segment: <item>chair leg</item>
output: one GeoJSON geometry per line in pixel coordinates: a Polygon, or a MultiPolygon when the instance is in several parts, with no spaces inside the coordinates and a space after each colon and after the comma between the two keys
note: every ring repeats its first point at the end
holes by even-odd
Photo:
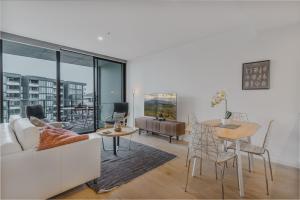
{"type": "Polygon", "coordinates": [[[270,154],[268,150],[266,150],[268,157],[269,165],[271,177],[272,182],[273,180],[273,175],[271,163],[270,156],[270,154]]]}
{"type": "MultiPolygon", "coordinates": [[[[235,162],[236,160],[234,158],[232,167],[235,167],[235,162]]],[[[236,154],[236,150],[234,148],[234,154],[236,154]]]]}
{"type": "Polygon", "coordinates": [[[131,149],[132,137],[133,134],[131,134],[130,137],[129,147],[128,149],[130,152],[131,149]]]}
{"type": "Polygon", "coordinates": [[[190,168],[191,158],[188,162],[188,167],[186,179],[185,192],[187,192],[188,180],[190,168]]]}
{"type": "Polygon", "coordinates": [[[249,152],[248,155],[248,169],[250,173],[251,171],[251,167],[250,164],[251,166],[250,154],[249,152]]]}
{"type": "Polygon", "coordinates": [[[103,137],[101,137],[102,141],[102,146],[104,151],[106,151],[104,143],[104,141],[103,137]]]}
{"type": "Polygon", "coordinates": [[[186,159],[186,168],[188,164],[189,151],[189,146],[188,149],[186,159]]]}
{"type": "Polygon", "coordinates": [[[223,167],[223,177],[225,174],[225,166],[227,169],[226,165],[226,162],[224,162],[223,167]]]}
{"type": "Polygon", "coordinates": [[[200,177],[202,174],[202,156],[200,159],[200,177]]]}
{"type": "Polygon", "coordinates": [[[266,165],[266,161],[264,157],[265,156],[260,156],[263,158],[264,164],[265,175],[266,187],[267,191],[267,195],[269,195],[268,181],[267,172],[266,165]]]}
{"type": "Polygon", "coordinates": [[[223,163],[222,171],[221,174],[222,174],[221,177],[222,191],[222,199],[224,199],[224,181],[225,167],[225,163],[223,163]]]}
{"type": "Polygon", "coordinates": [[[239,183],[239,179],[238,168],[237,155],[233,162],[236,162],[237,164],[236,170],[237,176],[238,190],[240,188],[239,183]]]}
{"type": "Polygon", "coordinates": [[[215,161],[215,169],[216,181],[218,178],[218,174],[217,167],[217,163],[215,161]]]}

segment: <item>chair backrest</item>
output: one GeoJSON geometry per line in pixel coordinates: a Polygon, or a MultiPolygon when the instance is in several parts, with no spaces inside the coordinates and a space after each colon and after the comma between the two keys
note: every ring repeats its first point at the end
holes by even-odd
{"type": "Polygon", "coordinates": [[[267,148],[268,145],[270,140],[270,135],[274,120],[270,120],[268,124],[268,126],[264,139],[262,147],[265,148],[267,148]]]}
{"type": "Polygon", "coordinates": [[[121,113],[125,113],[125,118],[128,114],[128,109],[129,111],[128,107],[128,103],[126,102],[123,102],[119,103],[114,103],[114,112],[121,113]]]}
{"type": "Polygon", "coordinates": [[[188,116],[188,124],[193,124],[197,122],[198,121],[196,115],[194,113],[190,113],[188,116]]]}
{"type": "Polygon", "coordinates": [[[31,116],[35,117],[39,119],[45,119],[44,109],[43,109],[42,105],[33,105],[31,106],[27,106],[26,108],[26,112],[27,118],[30,118],[31,116]]]}
{"type": "Polygon", "coordinates": [[[202,152],[200,151],[201,149],[200,145],[201,139],[201,132],[200,134],[201,129],[200,124],[195,122],[195,120],[189,120],[190,125],[189,123],[190,128],[189,128],[190,133],[189,148],[191,153],[188,155],[191,156],[197,155],[202,152]]]}
{"type": "Polygon", "coordinates": [[[248,121],[248,117],[247,113],[236,112],[232,112],[230,118],[230,119],[238,121],[248,121]]]}
{"type": "Polygon", "coordinates": [[[197,128],[193,128],[192,131],[196,130],[199,132],[192,132],[191,150],[191,154],[192,156],[196,154],[197,156],[208,159],[214,161],[216,161],[220,153],[223,152],[222,142],[215,135],[216,131],[214,127],[202,123],[200,124],[196,124],[197,128]]]}
{"type": "Polygon", "coordinates": [[[192,128],[194,128],[196,127],[192,125],[196,125],[194,124],[198,123],[198,121],[196,115],[193,113],[192,113],[188,115],[188,121],[186,129],[190,134],[192,132],[192,128]]]}

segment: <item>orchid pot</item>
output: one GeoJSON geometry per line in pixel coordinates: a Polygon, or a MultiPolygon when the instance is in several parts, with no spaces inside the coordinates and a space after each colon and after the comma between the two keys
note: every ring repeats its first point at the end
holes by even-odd
{"type": "Polygon", "coordinates": [[[213,107],[217,106],[219,104],[224,101],[225,107],[224,117],[225,118],[221,119],[221,123],[224,125],[229,124],[231,120],[229,119],[231,115],[231,112],[228,111],[227,96],[225,92],[226,91],[220,90],[222,91],[217,92],[215,96],[212,98],[211,105],[213,107]]]}

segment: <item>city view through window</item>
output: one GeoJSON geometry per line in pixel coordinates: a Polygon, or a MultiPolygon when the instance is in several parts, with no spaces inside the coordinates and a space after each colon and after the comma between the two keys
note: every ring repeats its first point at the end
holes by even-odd
{"type": "MultiPolygon", "coordinates": [[[[33,105],[42,105],[45,118],[50,121],[57,121],[57,85],[56,52],[54,51],[25,45],[6,42],[3,46],[3,122],[8,122],[10,115],[20,115],[26,118],[26,107],[33,105]]],[[[60,103],[60,119],[67,124],[74,131],[79,133],[93,131],[95,127],[94,124],[95,120],[94,111],[94,74],[93,57],[65,51],[61,51],[60,76],[60,103]]],[[[121,69],[122,65],[106,61],[97,66],[101,71],[100,82],[99,93],[101,97],[98,102],[98,106],[97,115],[99,120],[98,127],[102,124],[101,120],[106,116],[113,112],[113,102],[122,102],[122,76],[121,69]]]]}
{"type": "MultiPolygon", "coordinates": [[[[35,105],[39,104],[43,105],[45,111],[45,115],[48,119],[52,120],[56,120],[56,109],[55,111],[56,103],[56,62],[52,61],[39,59],[22,56],[7,54],[3,53],[3,85],[4,113],[4,122],[8,121],[10,115],[20,115],[25,118],[26,114],[26,105],[35,105]]],[[[55,51],[54,54],[55,57],[55,51]]]]}
{"type": "MultiPolygon", "coordinates": [[[[4,121],[7,122],[10,115],[20,115],[24,118],[26,115],[26,106],[39,104],[43,106],[46,118],[51,121],[56,121],[56,63],[57,62],[7,54],[3,54],[4,65],[3,84],[4,86],[3,90],[4,108],[4,121]]],[[[63,63],[62,67],[61,94],[61,110],[62,108],[61,117],[63,120],[67,120],[67,116],[64,115],[69,113],[65,108],[89,106],[93,107],[93,69],[72,64],[67,64],[63,63]]]]}

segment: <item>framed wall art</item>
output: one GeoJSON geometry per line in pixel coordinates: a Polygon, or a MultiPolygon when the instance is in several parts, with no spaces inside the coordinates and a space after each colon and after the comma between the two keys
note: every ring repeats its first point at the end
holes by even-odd
{"type": "Polygon", "coordinates": [[[270,60],[265,60],[263,61],[251,62],[247,63],[243,63],[242,76],[242,89],[245,90],[253,90],[266,89],[270,89],[270,60]]]}

